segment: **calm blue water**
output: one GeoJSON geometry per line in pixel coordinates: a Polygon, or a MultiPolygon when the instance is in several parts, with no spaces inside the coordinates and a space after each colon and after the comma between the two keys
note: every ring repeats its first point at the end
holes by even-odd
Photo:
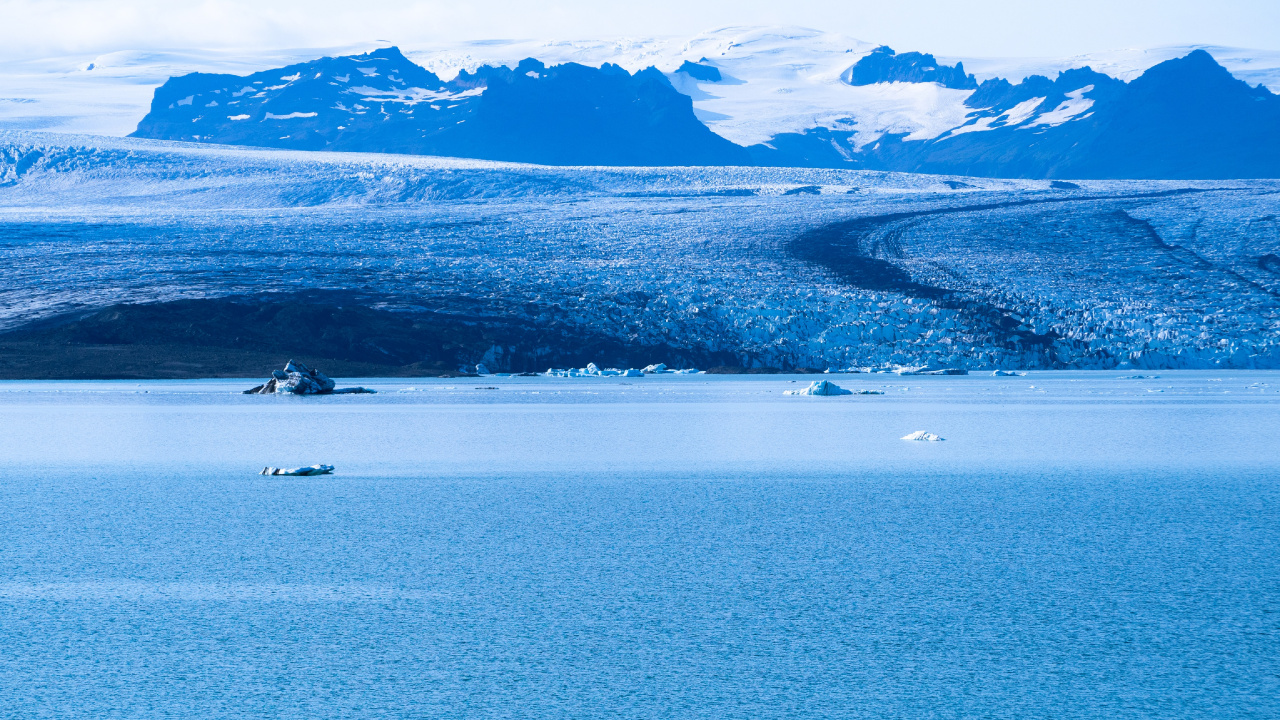
{"type": "Polygon", "coordinates": [[[841,385],[885,389],[886,396],[783,399],[792,384],[774,379],[386,381],[377,396],[299,400],[233,396],[240,383],[0,383],[0,716],[61,718],[379,718],[422,717],[1275,718],[1280,712],[1280,375],[1175,373],[1153,380],[1119,380],[1117,374],[1065,373],[1018,378],[838,379],[841,385]],[[337,463],[339,474],[322,478],[262,478],[261,465],[337,463]],[[904,443],[898,437],[920,428],[947,436],[945,444],[904,443]]]}

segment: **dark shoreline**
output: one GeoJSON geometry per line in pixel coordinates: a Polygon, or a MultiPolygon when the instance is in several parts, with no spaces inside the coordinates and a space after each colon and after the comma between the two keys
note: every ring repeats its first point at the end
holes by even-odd
{"type": "Polygon", "coordinates": [[[665,346],[637,346],[595,335],[562,321],[540,324],[519,315],[455,311],[397,312],[369,307],[367,302],[344,302],[342,296],[196,299],[133,305],[117,305],[45,319],[0,334],[0,379],[84,379],[88,380],[133,379],[262,378],[292,359],[337,377],[463,377],[480,362],[495,372],[541,372],[550,368],[584,367],[593,362],[602,367],[639,368],[662,362],[671,367],[710,367],[712,373],[781,373],[781,368],[738,368],[735,358],[724,353],[701,353],[665,346]]]}
{"type": "MultiPolygon", "coordinates": [[[[255,381],[267,376],[290,358],[316,368],[333,377],[444,378],[479,377],[473,374],[422,364],[398,366],[359,362],[300,353],[285,354],[218,347],[154,344],[123,345],[119,344],[73,344],[55,345],[34,341],[0,341],[0,380],[160,380],[238,378],[255,381]]],[[[768,375],[791,376],[822,374],[822,370],[811,368],[783,369],[770,367],[715,366],[704,370],[709,375],[768,375]]]]}

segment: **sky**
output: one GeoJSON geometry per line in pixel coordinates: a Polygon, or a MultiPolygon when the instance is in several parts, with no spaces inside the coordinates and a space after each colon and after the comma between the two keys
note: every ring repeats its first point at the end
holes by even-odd
{"type": "Polygon", "coordinates": [[[449,40],[506,39],[568,40],[667,35],[690,36],[705,30],[732,25],[797,25],[848,35],[865,41],[887,44],[900,51],[915,50],[950,56],[987,57],[1058,57],[1125,48],[1204,44],[1280,50],[1280,0],[875,0],[633,0],[627,3],[604,0],[310,0],[0,0],[0,58],[21,59],[148,49],[326,48],[383,40],[416,50],[449,40]]]}

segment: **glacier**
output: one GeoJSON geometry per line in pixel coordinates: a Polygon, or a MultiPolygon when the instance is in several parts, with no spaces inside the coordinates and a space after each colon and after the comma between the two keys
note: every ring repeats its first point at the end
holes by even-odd
{"type": "Polygon", "coordinates": [[[643,168],[551,167],[413,156],[297,152],[27,132],[0,132],[0,246],[7,277],[0,289],[0,344],[8,355],[4,372],[20,372],[16,353],[84,347],[113,352],[145,343],[246,348],[286,333],[306,315],[273,314],[276,324],[252,336],[265,303],[340,308],[351,336],[328,338],[318,357],[360,360],[384,371],[429,361],[454,369],[482,364],[496,373],[559,367],[719,366],[832,369],[897,366],[964,369],[1265,368],[1280,367],[1280,181],[1084,181],[1061,183],[841,170],[740,167],[643,168]],[[163,337],[143,337],[168,311],[163,337]],[[210,323],[234,310],[231,330],[210,323]]]}

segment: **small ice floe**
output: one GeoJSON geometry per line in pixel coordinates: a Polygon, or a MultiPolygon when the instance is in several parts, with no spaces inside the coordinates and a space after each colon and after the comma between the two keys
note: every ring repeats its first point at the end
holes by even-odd
{"type": "Polygon", "coordinates": [[[992,377],[1024,377],[1028,373],[1015,371],[997,369],[992,372],[992,377]]]}
{"type": "Polygon", "coordinates": [[[884,391],[874,390],[867,390],[863,389],[852,392],[856,395],[885,395],[884,391]]]}
{"type": "Polygon", "coordinates": [[[825,380],[821,380],[811,383],[807,388],[800,390],[792,390],[784,391],[786,395],[826,396],[832,396],[853,395],[852,391],[841,388],[833,383],[825,380]]]}
{"type": "Polygon", "coordinates": [[[648,365],[642,369],[641,373],[648,374],[659,374],[667,372],[667,366],[662,363],[648,365]]]}
{"type": "Polygon", "coordinates": [[[312,476],[330,474],[334,471],[334,466],[330,465],[318,464],[299,468],[285,468],[265,467],[260,473],[261,475],[284,476],[312,476]]]}
{"type": "Polygon", "coordinates": [[[900,438],[903,440],[910,441],[940,442],[945,440],[945,439],[935,434],[924,431],[916,431],[900,438]]]}
{"type": "Polygon", "coordinates": [[[950,376],[967,375],[968,371],[961,368],[940,368],[928,366],[897,366],[891,371],[899,376],[917,375],[940,376],[950,376]]]}
{"type": "Polygon", "coordinates": [[[1121,376],[1117,379],[1145,380],[1143,379],[1159,379],[1160,375],[1131,375],[1129,376],[1121,376]]]}
{"type": "Polygon", "coordinates": [[[290,360],[282,370],[273,371],[272,376],[267,382],[244,392],[244,394],[286,394],[307,395],[375,393],[374,390],[361,387],[335,389],[335,381],[317,370],[309,369],[304,365],[290,360]]]}

